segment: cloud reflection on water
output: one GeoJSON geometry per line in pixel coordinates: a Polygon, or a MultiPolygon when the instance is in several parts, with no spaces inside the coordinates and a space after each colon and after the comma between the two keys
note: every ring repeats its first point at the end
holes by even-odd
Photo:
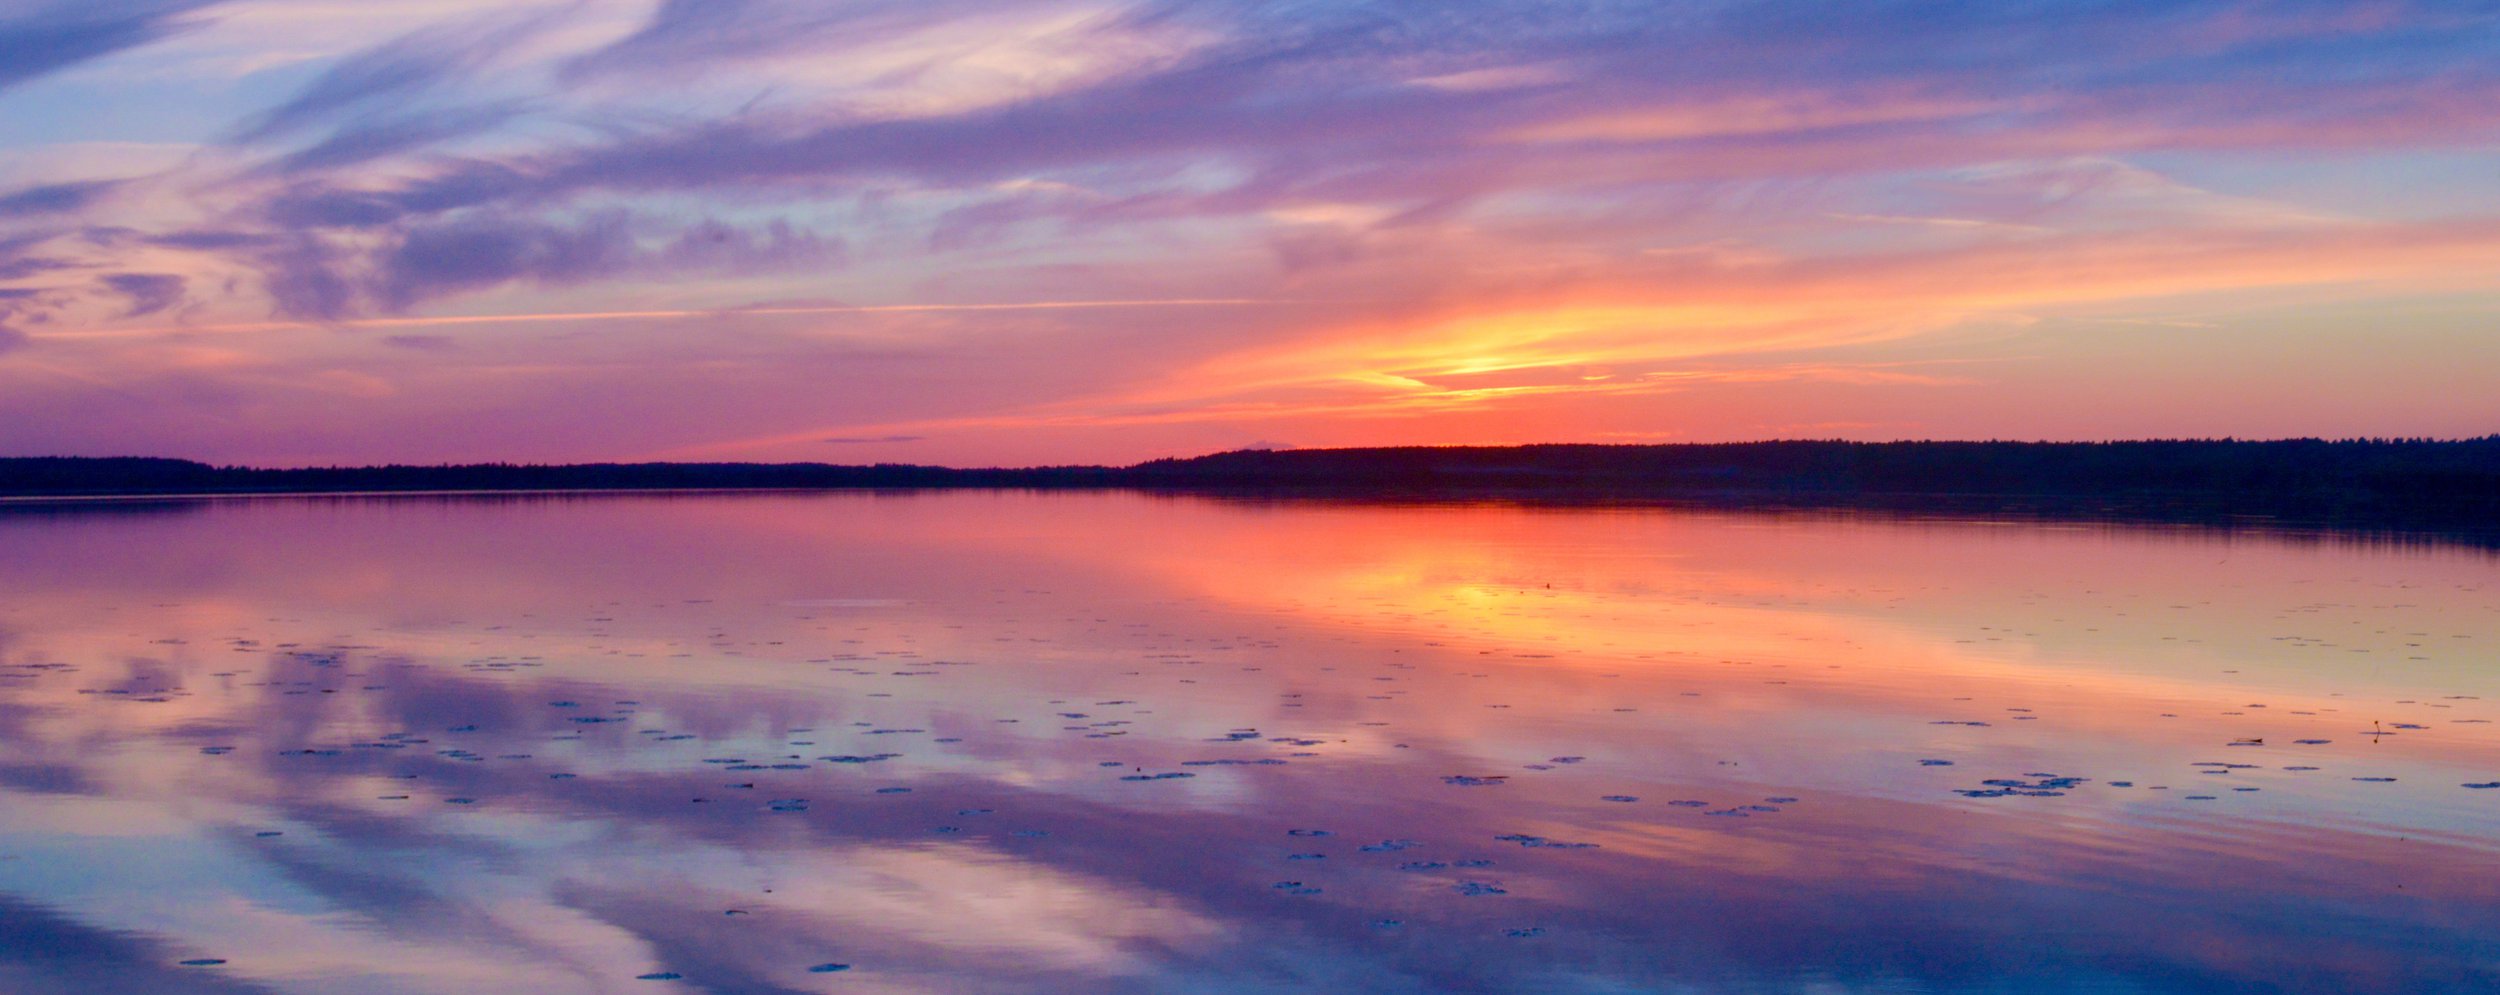
{"type": "Polygon", "coordinates": [[[1960,991],[2473,990],[2496,979],[2483,937],[2500,924],[2500,884],[2456,869],[2489,863],[2489,793],[2456,787],[2500,768],[2488,714],[2500,688],[2469,666],[2496,635],[2484,554],[2302,547],[2250,539],[1638,512],[1244,506],[1111,495],[954,494],[509,502],[273,501],[219,504],[190,517],[1,520],[0,634],[0,891],[21,926],[0,967],[36,991],[204,955],[229,964],[168,970],[164,990],[639,991],[664,970],[699,990],[1787,990],[1808,985],[1960,991]],[[2063,797],[1963,798],[1955,790],[2041,771],[2092,779],[2063,797]],[[2370,719],[2431,726],[2367,743],[2370,719]],[[2241,729],[2263,729],[2268,747],[2228,748],[2241,729]],[[1496,787],[1452,787],[1450,774],[1507,778],[1496,787]],[[1521,847],[1517,834],[1598,847],[1521,847]]]}

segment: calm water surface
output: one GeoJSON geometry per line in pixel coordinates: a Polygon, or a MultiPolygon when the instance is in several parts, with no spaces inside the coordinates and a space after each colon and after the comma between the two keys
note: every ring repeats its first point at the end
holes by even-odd
{"type": "Polygon", "coordinates": [[[949,493],[468,500],[283,499],[0,513],[0,992],[308,992],[1520,991],[1525,992],[2488,992],[2500,985],[2500,559],[2480,550],[2093,526],[1879,521],[1666,511],[1254,504],[1110,494],[949,493]]]}

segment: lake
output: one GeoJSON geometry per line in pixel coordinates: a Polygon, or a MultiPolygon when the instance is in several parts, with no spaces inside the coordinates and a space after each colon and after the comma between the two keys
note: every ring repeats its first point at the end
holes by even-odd
{"type": "Polygon", "coordinates": [[[29,992],[2490,992],[2500,981],[2500,558],[2477,546],[2195,528],[1588,507],[1381,504],[974,492],[246,499],[17,506],[0,511],[0,991],[29,992]]]}

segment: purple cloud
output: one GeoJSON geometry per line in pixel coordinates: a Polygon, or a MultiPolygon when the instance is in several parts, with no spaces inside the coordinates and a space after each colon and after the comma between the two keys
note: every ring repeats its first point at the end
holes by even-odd
{"type": "Polygon", "coordinates": [[[52,231],[37,231],[6,237],[0,237],[0,281],[18,280],[43,273],[72,268],[76,265],[73,261],[60,257],[34,254],[36,248],[50,242],[60,233],[52,231]]]}
{"type": "Polygon", "coordinates": [[[28,344],[31,338],[18,326],[23,323],[47,321],[53,303],[45,291],[22,288],[0,288],[0,353],[10,352],[28,344]]]}
{"type": "Polygon", "coordinates": [[[637,221],[622,210],[607,210],[565,223],[469,212],[450,220],[406,227],[393,246],[375,256],[369,295],[386,310],[403,311],[419,302],[444,295],[515,282],[559,286],[639,272],[670,274],[766,272],[793,266],[839,264],[842,244],[777,220],[752,231],[708,218],[693,224],[655,248],[646,248],[636,232],[637,221]]]}
{"type": "Polygon", "coordinates": [[[411,228],[379,260],[378,296],[390,310],[402,310],[420,300],[452,292],[493,286],[521,278],[557,285],[623,271],[635,255],[626,215],[619,211],[593,216],[574,226],[480,216],[411,228]]]}
{"type": "Polygon", "coordinates": [[[909,32],[998,8],[992,0],[857,0],[841,4],[784,0],[664,0],[639,30],[608,45],[564,63],[563,78],[577,82],[602,77],[648,78],[653,75],[691,75],[738,60],[805,50],[833,41],[854,48],[871,46],[909,32]]]}
{"type": "Polygon", "coordinates": [[[276,240],[275,236],[256,232],[202,229],[175,231],[147,237],[149,243],[160,247],[201,251],[222,251],[265,246],[276,240]]]}
{"type": "Polygon", "coordinates": [[[322,320],[345,318],[351,314],[356,304],[356,290],[345,272],[345,253],[309,234],[299,234],[272,245],[257,246],[248,261],[262,273],[264,289],[277,313],[292,317],[322,320]]]}
{"type": "Polygon", "coordinates": [[[87,208],[120,185],[122,181],[102,180],[46,184],[25,188],[0,196],[0,219],[78,212],[87,208]]]}
{"type": "Polygon", "coordinates": [[[127,299],[128,305],[123,317],[137,317],[161,312],[179,302],[183,298],[185,282],[181,276],[170,274],[136,273],[117,273],[103,276],[99,280],[108,290],[127,299]]]}
{"type": "MultiPolygon", "coordinates": [[[[2499,94],[2492,69],[2467,57],[2472,47],[2398,30],[2379,39],[2413,61],[2367,59],[2330,86],[2268,68],[2289,56],[2269,50],[2180,51],[2155,45],[2123,58],[2072,39],[2116,40],[2138,30],[2179,28],[2192,19],[2163,4],[2084,9],[2060,4],[1918,13],[1889,7],[1822,24],[1787,4],[1739,5],[1724,13],[1661,17],[1609,3],[1496,3],[1443,11],[1395,4],[1164,6],[1134,12],[1115,24],[1189,20],[1230,29],[1231,39],[1171,64],[1005,105],[934,117],[856,120],[807,112],[754,113],[629,132],[607,143],[447,162],[432,175],[392,186],[295,190],[275,203],[273,217],[351,228],[471,206],[560,204],[586,195],[770,187],[801,193],[898,180],[961,186],[1050,173],[1113,171],[1134,185],[1215,161],[1246,166],[1247,178],[1218,195],[1160,205],[1235,212],[1310,195],[1412,200],[1407,217],[1447,216],[1506,186],[1598,172],[1587,161],[1646,159],[1661,179],[1913,168],[2026,155],[2064,129],[2120,117],[2152,143],[2282,139],[2257,123],[2291,117],[2362,121],[2432,84],[2453,89],[2461,73],[2499,94]],[[1636,114],[1660,105],[1708,113],[1712,98],[1768,92],[1798,102],[1857,98],[1866,108],[1720,108],[1732,121],[1723,132],[1616,128],[1627,137],[1595,143],[1505,141],[1505,132],[1580,116],[1636,114]],[[1410,84],[1533,62],[1549,66],[1557,84],[1477,89],[1410,84]],[[2267,87],[2257,107],[2212,84],[2215,77],[2267,87]],[[1932,102],[1933,113],[1889,114],[1885,101],[1932,102]],[[2016,95],[2046,95],[2037,109],[2014,109],[2016,95]],[[1790,117],[1759,126],[1737,118],[1747,113],[1790,117]],[[1950,51],[1913,59],[1903,49],[1950,51]]],[[[844,18],[804,4],[668,3],[642,31],[572,66],[575,73],[652,69],[797,44],[844,18]]],[[[1001,204],[968,209],[932,235],[940,249],[976,244],[985,231],[1024,216],[1112,215],[1115,204],[1001,204]]],[[[2285,27],[2275,45],[2325,44],[2285,27]]]]}
{"type": "Polygon", "coordinates": [[[512,103],[409,111],[378,119],[357,121],[337,130],[319,142],[279,157],[269,167],[275,173],[288,174],[337,169],[491,130],[515,117],[520,109],[512,103]]]}
{"type": "MultiPolygon", "coordinates": [[[[637,388],[667,394],[694,363],[739,359],[762,377],[847,335],[914,359],[842,357],[883,385],[945,380],[867,392],[835,421],[804,385],[740,391],[743,415],[700,428],[716,438],[875,438],[1021,402],[1054,416],[1136,393],[1138,410],[1179,414],[1208,406],[1202,395],[1143,386],[1216,379],[1203,370],[1279,352],[1414,373],[1412,352],[1480,345],[1434,329],[1567,301],[1602,307],[1724,290],[1731,315],[1820,281],[1902,312],[1901,328],[1986,308],[1951,301],[2025,246],[2052,244],[2083,273],[2115,274],[2096,301],[2307,280],[2294,262],[2210,259],[2308,239],[2326,259],[2337,226],[2483,219],[2500,208],[2481,178],[2500,133],[2500,21],[2487,3],[1895,2],[1535,0],[1172,0],[1102,4],[1045,0],[660,0],[623,13],[551,0],[488,18],[378,0],[357,10],[380,43],[339,43],[335,24],[187,37],[155,71],[197,82],[201,92],[145,114],[34,107],[0,201],[0,285],[35,292],[8,320],[112,323],[176,308],[204,323],[413,315],[473,294],[509,314],[671,313],[677,319],[515,321],[512,335],[387,340],[360,361],[427,364],[426,385],[312,363],[290,335],[220,339],[260,366],[138,356],[119,335],[60,341],[105,382],[107,363],[161,362],[245,394],[277,390],[237,370],[302,370],[304,385],[381,405],[388,390],[519,390],[449,372],[498,362],[587,383],[580,328],[600,328],[602,370],[649,364],[637,388]],[[942,304],[1181,299],[1261,300],[1312,307],[1235,315],[955,313],[727,317],[742,303],[780,299],[942,304]],[[101,153],[91,140],[109,124],[162,147],[101,153]],[[1888,297],[1876,283],[1938,288],[1888,297]]],[[[206,4],[96,2],[0,16],[0,39],[121,22],[125,39],[163,37],[206,4]]],[[[1223,426],[1204,439],[1337,437],[1308,421],[1223,426]]],[[[115,65],[65,81],[134,102],[160,99],[115,65]]],[[[552,424],[556,385],[535,384],[496,402],[552,424]]],[[[1638,350],[1639,328],[1591,331],[1587,352],[1638,350]]],[[[567,439],[623,448],[624,430],[583,424],[567,439]]],[[[470,438],[531,439],[497,420],[470,438]]],[[[976,445],[950,426],[930,446],[976,445]]]]}
{"type": "Polygon", "coordinates": [[[10,16],[0,17],[0,91],[66,68],[163,38],[183,28],[185,14],[215,4],[219,0],[89,0],[40,4],[10,16]]]}
{"type": "Polygon", "coordinates": [[[525,40],[553,22],[548,16],[532,14],[520,16],[500,15],[416,30],[342,58],[286,101],[258,115],[237,135],[237,142],[257,143],[368,111],[378,105],[398,108],[448,83],[459,81],[489,64],[510,46],[525,40]]]}
{"type": "Polygon", "coordinates": [[[671,271],[754,273],[804,266],[840,266],[848,256],[843,241],[800,229],[779,218],[754,231],[707,218],[688,227],[656,255],[656,261],[671,271]]]}

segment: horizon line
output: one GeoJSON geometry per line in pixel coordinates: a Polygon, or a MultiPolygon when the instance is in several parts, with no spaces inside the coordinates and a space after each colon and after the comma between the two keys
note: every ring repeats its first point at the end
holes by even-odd
{"type": "Polygon", "coordinates": [[[547,462],[491,459],[463,462],[402,462],[277,465],[215,462],[191,457],[141,454],[89,455],[62,454],[0,455],[0,461],[45,460],[85,461],[150,460],[190,463],[219,470],[273,471],[411,469],[442,469],[484,467],[522,468],[700,466],[811,467],[889,467],[965,471],[1010,471],[1090,469],[1119,470],[1165,461],[1182,461],[1245,453],[1304,453],[1433,450],[1522,450],[1542,448],[1697,448],[1810,444],[1861,446],[1929,445],[2080,446],[2179,444],[2275,445],[2297,443],[2336,445],[2453,445],[2500,442],[2500,431],[2482,435],[2454,437],[2417,436],[2155,437],[2087,439],[1967,439],[1933,438],[1870,440],[1834,438],[1767,438],[1712,442],[1545,442],[1502,444],[1426,444],[1289,447],[1249,447],[1153,457],[1130,463],[1048,463],[978,466],[893,462],[847,463],[826,461],[638,460],[595,459],[547,462]]]}

